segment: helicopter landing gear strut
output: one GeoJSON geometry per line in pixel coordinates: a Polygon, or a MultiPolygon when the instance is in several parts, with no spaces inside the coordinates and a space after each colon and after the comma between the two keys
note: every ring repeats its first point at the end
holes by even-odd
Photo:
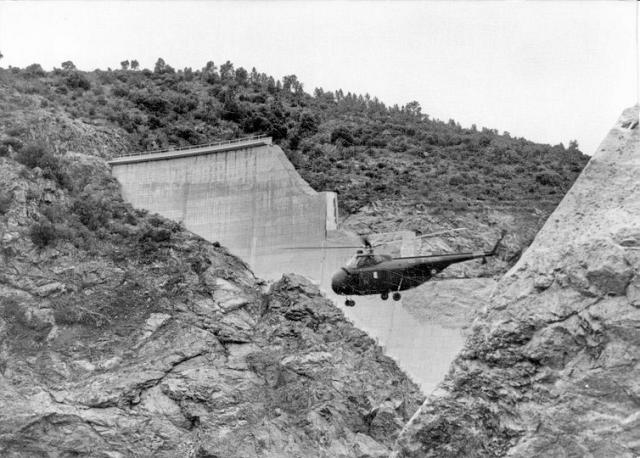
{"type": "Polygon", "coordinates": [[[356,306],[355,305],[355,301],[351,299],[346,299],[345,302],[345,306],[350,307],[356,306]]]}
{"type": "Polygon", "coordinates": [[[384,292],[382,293],[381,294],[381,299],[383,300],[387,300],[389,296],[388,292],[384,292]]]}
{"type": "Polygon", "coordinates": [[[398,286],[398,290],[397,291],[393,293],[392,297],[394,301],[398,301],[401,299],[401,295],[399,291],[401,290],[403,278],[402,277],[398,286]]]}

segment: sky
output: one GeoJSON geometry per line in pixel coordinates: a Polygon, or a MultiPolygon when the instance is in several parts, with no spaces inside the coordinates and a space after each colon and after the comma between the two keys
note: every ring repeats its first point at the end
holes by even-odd
{"type": "Polygon", "coordinates": [[[452,118],[464,126],[488,127],[543,143],[555,144],[577,139],[583,152],[592,154],[624,108],[637,103],[636,51],[636,4],[632,1],[482,1],[347,1],[206,1],[32,2],[0,1],[0,67],[23,66],[38,62],[47,70],[71,59],[81,70],[119,68],[119,61],[137,59],[143,67],[152,68],[159,56],[175,68],[201,68],[211,59],[218,65],[228,60],[249,70],[253,67],[276,78],[295,73],[309,93],[316,87],[376,96],[388,105],[419,101],[425,114],[446,121],[452,118]]]}

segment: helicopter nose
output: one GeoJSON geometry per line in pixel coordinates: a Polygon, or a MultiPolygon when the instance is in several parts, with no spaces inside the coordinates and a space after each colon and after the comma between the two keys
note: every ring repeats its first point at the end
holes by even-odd
{"type": "Polygon", "coordinates": [[[331,286],[333,291],[337,294],[344,294],[346,287],[346,282],[347,274],[342,269],[333,275],[331,282],[331,286]]]}

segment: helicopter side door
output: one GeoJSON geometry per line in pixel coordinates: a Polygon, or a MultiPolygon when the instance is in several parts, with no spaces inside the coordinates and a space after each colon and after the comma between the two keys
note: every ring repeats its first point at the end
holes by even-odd
{"type": "Polygon", "coordinates": [[[376,272],[370,271],[362,271],[358,273],[359,284],[359,288],[363,294],[367,294],[373,288],[375,284],[375,276],[376,272]]]}
{"type": "Polygon", "coordinates": [[[386,270],[371,270],[369,271],[361,271],[359,274],[359,285],[361,290],[366,294],[376,293],[380,291],[385,290],[386,276],[386,270]]]}

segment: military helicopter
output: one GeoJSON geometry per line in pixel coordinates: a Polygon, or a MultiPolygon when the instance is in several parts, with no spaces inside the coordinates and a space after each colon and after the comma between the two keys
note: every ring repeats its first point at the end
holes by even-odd
{"type": "MultiPolygon", "coordinates": [[[[423,256],[399,257],[395,258],[385,254],[375,254],[374,249],[384,244],[372,245],[367,238],[363,237],[363,245],[349,262],[332,276],[331,287],[336,294],[347,296],[345,305],[351,307],[355,306],[355,301],[348,296],[355,295],[369,295],[380,294],[381,300],[387,300],[391,292],[393,300],[397,301],[401,299],[400,291],[416,287],[429,280],[452,264],[480,258],[485,262],[487,257],[496,255],[499,245],[507,232],[503,231],[499,239],[490,251],[482,251],[445,254],[435,254],[423,256]]],[[[428,234],[417,238],[427,237],[451,231],[443,231],[436,233],[428,234]]]]}

